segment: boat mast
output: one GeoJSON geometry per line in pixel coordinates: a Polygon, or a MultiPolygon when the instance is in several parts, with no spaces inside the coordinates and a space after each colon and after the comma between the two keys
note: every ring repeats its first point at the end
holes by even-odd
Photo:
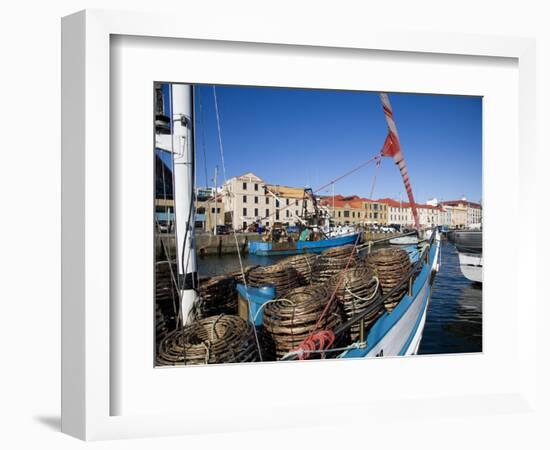
{"type": "Polygon", "coordinates": [[[184,84],[172,84],[172,143],[174,167],[173,177],[176,232],[176,246],[179,287],[181,291],[181,318],[184,325],[190,321],[190,312],[197,297],[198,281],[196,267],[196,257],[194,245],[194,164],[195,160],[193,106],[193,86],[184,84]]]}

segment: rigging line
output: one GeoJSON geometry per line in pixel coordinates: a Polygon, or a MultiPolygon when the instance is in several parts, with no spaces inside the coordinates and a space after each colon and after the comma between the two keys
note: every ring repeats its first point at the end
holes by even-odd
{"type": "Polygon", "coordinates": [[[369,164],[374,161],[379,157],[379,153],[377,153],[377,155],[370,159],[358,165],[342,175],[321,186],[314,190],[312,191],[315,193],[331,185],[332,184],[337,182],[353,173],[369,164]]]}
{"type": "Polygon", "coordinates": [[[330,298],[325,307],[315,326],[315,329],[318,329],[325,315],[329,308],[329,307],[336,297],[336,294],[340,287],[349,268],[354,255],[357,251],[358,242],[359,242],[361,234],[359,233],[356,239],[352,250],[349,256],[345,267],[343,271],[341,272],[335,287],[330,298]]]}
{"type": "MultiPolygon", "coordinates": [[[[220,152],[224,181],[226,184],[227,179],[223,145],[221,133],[221,126],[216,91],[216,87],[214,84],[213,89],[213,94],[215,110],[217,129],[218,141],[220,152]]],[[[240,248],[236,232],[235,227],[232,227],[236,247],[238,256],[241,273],[245,288],[247,304],[248,304],[248,310],[251,311],[251,302],[248,293],[247,281],[246,278],[243,265],[240,248]]],[[[252,326],[260,360],[263,361],[262,353],[257,330],[253,323],[252,326]]],[[[234,223],[234,212],[232,207],[231,212],[232,223],[234,223]]]]}
{"type": "MultiPolygon", "coordinates": [[[[174,283],[178,297],[181,303],[181,296],[178,288],[177,281],[172,272],[172,268],[171,264],[172,258],[169,246],[166,245],[161,237],[159,237],[162,246],[165,254],[168,260],[172,281],[174,283]]],[[[161,164],[162,170],[163,192],[164,209],[165,213],[169,215],[169,208],[167,208],[166,178],[165,177],[166,165],[160,156],[161,153],[159,153],[159,159],[161,164]]],[[[175,303],[174,295],[172,295],[174,314],[179,319],[178,309],[175,303]]],[[[160,233],[160,224],[155,214],[155,220],[157,223],[157,229],[160,233]]],[[[170,219],[168,222],[171,223],[170,219]]]]}
{"type": "MultiPolygon", "coordinates": [[[[364,162],[357,166],[335,179],[327,183],[312,191],[313,195],[318,192],[336,182],[346,177],[360,169],[371,163],[379,158],[379,153],[372,158],[364,162]]],[[[276,215],[277,211],[273,212],[268,215],[260,218],[260,222],[262,220],[268,219],[276,215]]],[[[279,207],[279,212],[282,212],[290,208],[295,205],[290,204],[283,207],[279,207]]]]}
{"type": "Polygon", "coordinates": [[[369,199],[371,199],[372,200],[376,182],[377,176],[377,169],[379,169],[380,168],[382,159],[381,156],[378,156],[376,160],[376,163],[373,175],[373,179],[372,183],[371,188],[369,199]]]}
{"type": "Polygon", "coordinates": [[[207,159],[205,129],[205,124],[203,107],[202,100],[201,91],[199,87],[196,87],[197,95],[199,102],[199,109],[201,128],[202,143],[204,163],[205,176],[206,188],[210,187],[209,186],[208,182],[207,159]]]}

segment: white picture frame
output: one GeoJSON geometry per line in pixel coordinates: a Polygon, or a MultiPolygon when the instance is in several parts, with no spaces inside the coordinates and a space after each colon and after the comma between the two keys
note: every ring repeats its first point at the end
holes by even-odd
{"type": "MultiPolygon", "coordinates": [[[[518,162],[519,175],[508,188],[513,194],[513,206],[528,222],[535,223],[533,187],[528,175],[536,169],[535,153],[522,150],[535,147],[535,45],[533,39],[462,35],[439,33],[399,33],[382,30],[349,30],[334,37],[311,23],[306,32],[290,29],[271,33],[254,26],[234,28],[230,23],[219,23],[216,29],[206,28],[200,20],[183,23],[169,14],[151,14],[88,10],[64,18],[62,24],[62,123],[62,431],[85,440],[155,436],[214,431],[256,429],[287,426],[309,426],[323,419],[351,420],[356,411],[375,420],[378,415],[402,417],[406,413],[433,419],[425,405],[431,405],[442,416],[477,414],[491,415],[507,410],[520,414],[534,412],[536,393],[536,331],[526,312],[536,310],[536,290],[534,285],[524,287],[521,308],[512,319],[517,332],[512,344],[522,349],[517,355],[518,368],[513,377],[493,392],[464,392],[462,396],[397,395],[392,398],[365,403],[360,399],[336,405],[340,407],[329,412],[332,400],[325,399],[315,404],[305,392],[302,404],[298,401],[287,408],[283,403],[275,405],[272,419],[267,409],[248,411],[242,407],[226,425],[214,419],[205,422],[189,414],[189,408],[168,413],[140,411],[113,414],[115,390],[124,388],[113,380],[112,367],[118,354],[112,347],[117,325],[113,319],[111,300],[112,293],[111,186],[116,173],[112,173],[110,150],[112,139],[110,116],[114,94],[110,91],[113,36],[127,36],[208,42],[229,42],[244,46],[278,45],[277,51],[283,53],[293,46],[324,52],[375,51],[406,55],[411,60],[441,55],[452,57],[502,58],[517,62],[518,92],[517,102],[518,162]]],[[[312,376],[313,372],[324,371],[329,377],[342,376],[358,368],[358,362],[354,361],[344,366],[305,363],[300,367],[292,363],[283,368],[297,377],[312,376]]],[[[536,248],[533,240],[516,249],[515,256],[521,260],[536,261],[536,248]]],[[[281,371],[275,364],[243,367],[256,373],[281,371]]],[[[534,268],[519,266],[514,273],[518,279],[534,268]]],[[[518,292],[512,289],[509,294],[512,307],[517,305],[518,292]]],[[[399,360],[388,360],[385,371],[404,363],[399,360]]],[[[449,359],[433,360],[427,366],[435,368],[449,359]]],[[[182,378],[193,375],[184,368],[178,372],[182,378]]],[[[417,364],[407,362],[409,371],[419,370],[417,364]]],[[[490,352],[503,353],[504,349],[493,346],[490,352]]],[[[151,111],[141,111],[150,118],[151,111]]]]}

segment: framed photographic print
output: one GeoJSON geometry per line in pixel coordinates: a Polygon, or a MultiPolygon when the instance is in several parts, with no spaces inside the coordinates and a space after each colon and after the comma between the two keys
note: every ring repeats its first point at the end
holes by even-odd
{"type": "Polygon", "coordinates": [[[381,30],[328,36],[314,27],[306,34],[291,30],[269,35],[254,29],[226,27],[207,32],[199,23],[185,25],[168,15],[87,11],[63,18],[63,431],[86,440],[311,425],[327,419],[332,424],[413,416],[492,414],[506,409],[525,413],[534,397],[535,355],[524,350],[534,338],[528,311],[536,299],[523,289],[519,308],[519,280],[528,268],[518,262],[533,255],[533,242],[512,248],[501,245],[508,232],[500,225],[529,212],[528,175],[534,164],[531,153],[519,151],[532,145],[534,43],[527,39],[385,32],[381,30]]]}

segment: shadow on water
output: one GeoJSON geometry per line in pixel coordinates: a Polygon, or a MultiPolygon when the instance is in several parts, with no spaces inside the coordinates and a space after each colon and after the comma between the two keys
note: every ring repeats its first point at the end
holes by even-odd
{"type": "Polygon", "coordinates": [[[482,285],[478,283],[473,283],[464,277],[460,270],[458,255],[454,246],[447,241],[442,241],[442,266],[434,284],[422,340],[419,350],[419,354],[429,354],[473,352],[482,352],[482,285]]]}

